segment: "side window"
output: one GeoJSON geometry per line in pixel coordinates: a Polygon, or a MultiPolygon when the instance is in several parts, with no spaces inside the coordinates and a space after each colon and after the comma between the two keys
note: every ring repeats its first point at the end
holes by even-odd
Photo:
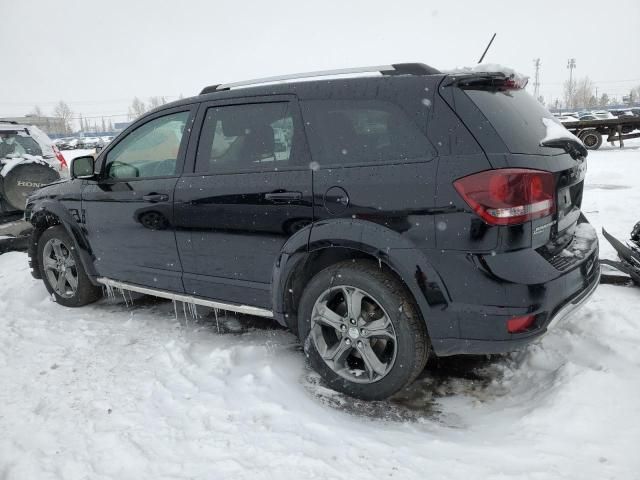
{"type": "Polygon", "coordinates": [[[362,100],[310,100],[302,103],[303,113],[313,157],[320,165],[333,165],[390,162],[431,157],[432,147],[425,134],[398,105],[388,101],[364,99],[362,100]]]}
{"type": "Polygon", "coordinates": [[[171,176],[175,174],[178,154],[184,131],[190,112],[179,112],[154,119],[131,132],[107,154],[105,170],[108,178],[125,178],[171,176]]]}
{"type": "Polygon", "coordinates": [[[272,170],[291,161],[294,133],[294,122],[288,102],[275,102],[212,107],[207,110],[197,151],[196,170],[200,173],[211,173],[256,170],[272,170]]]}

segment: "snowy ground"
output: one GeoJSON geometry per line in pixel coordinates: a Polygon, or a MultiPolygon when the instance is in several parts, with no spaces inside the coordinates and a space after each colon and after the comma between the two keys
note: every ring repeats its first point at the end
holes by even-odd
{"type": "MultiPolygon", "coordinates": [[[[262,319],[220,319],[220,332],[213,316],[176,320],[172,304],[143,297],[127,307],[123,298],[107,299],[83,309],[67,309],[51,302],[41,282],[31,279],[23,252],[0,255],[0,479],[243,479],[358,478],[501,479],[640,479],[640,405],[640,288],[601,286],[589,304],[523,352],[491,360],[451,359],[425,371],[417,383],[393,401],[365,404],[325,390],[307,366],[294,336],[262,319]]],[[[623,151],[607,148],[591,153],[583,208],[593,223],[624,239],[640,216],[640,142],[623,151]]],[[[602,240],[602,256],[612,258],[612,249],[602,240]]]]}

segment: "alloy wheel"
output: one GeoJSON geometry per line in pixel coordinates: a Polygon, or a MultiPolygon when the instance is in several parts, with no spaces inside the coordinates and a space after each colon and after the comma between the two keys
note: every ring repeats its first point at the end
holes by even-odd
{"type": "Polygon", "coordinates": [[[394,365],[397,351],[397,338],[391,319],[379,302],[370,294],[358,288],[350,286],[336,286],[328,289],[319,296],[312,309],[310,337],[323,360],[335,373],[352,382],[359,383],[373,383],[385,377],[394,365]]]}
{"type": "Polygon", "coordinates": [[[78,285],[78,273],[76,263],[68,246],[59,239],[52,238],[44,245],[43,252],[43,265],[48,282],[57,295],[63,298],[72,298],[76,293],[78,285]]]}

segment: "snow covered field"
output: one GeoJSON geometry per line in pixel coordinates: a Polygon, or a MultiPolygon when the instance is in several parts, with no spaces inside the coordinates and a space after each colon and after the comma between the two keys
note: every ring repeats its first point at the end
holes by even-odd
{"type": "MultiPolygon", "coordinates": [[[[0,479],[267,479],[358,478],[501,479],[640,479],[640,289],[602,285],[588,305],[524,351],[495,359],[450,359],[426,370],[417,383],[393,401],[367,404],[327,391],[307,365],[295,337],[263,320],[221,318],[218,326],[214,316],[176,319],[172,303],[141,297],[128,306],[123,298],[111,298],[75,311],[52,303],[41,282],[30,278],[25,253],[6,253],[0,260],[0,479]]],[[[598,231],[602,225],[623,240],[640,217],[640,141],[622,151],[608,146],[590,154],[583,209],[598,231]]],[[[612,248],[602,239],[601,256],[613,258],[612,248]]]]}

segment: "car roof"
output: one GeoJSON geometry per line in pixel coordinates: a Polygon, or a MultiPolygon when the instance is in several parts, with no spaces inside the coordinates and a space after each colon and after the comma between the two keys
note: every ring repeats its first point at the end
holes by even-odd
{"type": "Polygon", "coordinates": [[[0,130],[5,131],[25,130],[32,127],[27,125],[19,124],[14,122],[10,122],[0,121],[0,130]]]}

